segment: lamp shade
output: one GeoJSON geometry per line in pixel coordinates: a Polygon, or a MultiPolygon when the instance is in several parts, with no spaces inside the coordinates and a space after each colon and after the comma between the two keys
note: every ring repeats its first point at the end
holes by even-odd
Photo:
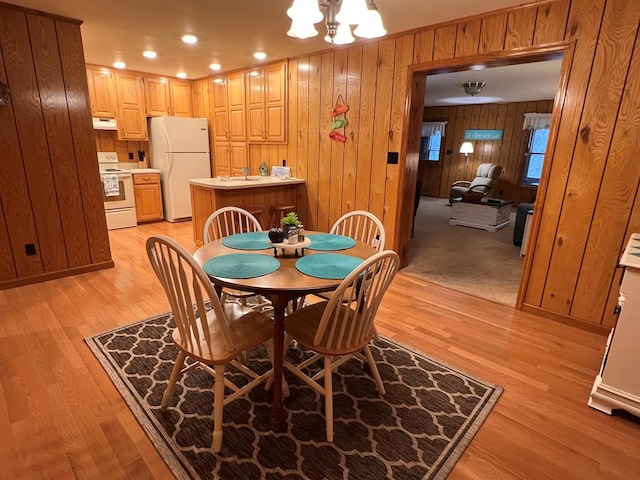
{"type": "Polygon", "coordinates": [[[460,148],[459,153],[462,153],[466,155],[471,154],[475,153],[474,152],[473,144],[470,142],[463,142],[460,148]]]}
{"type": "Polygon", "coordinates": [[[362,22],[367,14],[368,7],[367,6],[366,0],[342,0],[340,11],[336,14],[336,19],[339,23],[344,24],[356,25],[362,22]]]}
{"type": "Polygon", "coordinates": [[[317,0],[294,0],[292,6],[287,10],[287,14],[292,20],[296,20],[314,24],[319,22],[323,19],[323,15],[319,7],[317,0]]]}
{"type": "Polygon", "coordinates": [[[353,33],[359,37],[368,38],[376,38],[384,36],[387,32],[383,25],[381,16],[375,6],[369,9],[364,19],[354,31],[353,33]]]}

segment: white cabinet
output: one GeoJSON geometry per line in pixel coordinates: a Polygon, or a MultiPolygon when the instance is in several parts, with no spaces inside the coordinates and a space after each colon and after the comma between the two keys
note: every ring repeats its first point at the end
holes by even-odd
{"type": "Polygon", "coordinates": [[[622,409],[640,417],[640,375],[638,375],[638,365],[640,365],[640,234],[635,233],[631,237],[623,254],[620,263],[625,269],[619,297],[620,315],[617,323],[608,340],[600,372],[596,378],[588,404],[592,407],[610,415],[614,409],[622,409]]]}

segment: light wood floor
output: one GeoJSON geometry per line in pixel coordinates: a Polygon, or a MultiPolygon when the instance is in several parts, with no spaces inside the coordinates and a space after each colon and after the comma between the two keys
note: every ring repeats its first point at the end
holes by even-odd
{"type": "MultiPolygon", "coordinates": [[[[110,232],[115,268],[25,287],[0,291],[0,478],[15,479],[156,479],[171,478],[170,472],[83,341],[85,337],[168,310],[168,304],[148,264],[143,244],[148,235],[159,233],[170,235],[193,252],[191,223],[171,224],[165,222],[110,232]]],[[[637,479],[640,475],[640,422],[627,415],[609,416],[586,406],[591,386],[600,365],[606,339],[602,336],[438,287],[399,274],[384,300],[377,319],[378,331],[483,379],[505,387],[503,395],[448,479],[637,479]]]]}

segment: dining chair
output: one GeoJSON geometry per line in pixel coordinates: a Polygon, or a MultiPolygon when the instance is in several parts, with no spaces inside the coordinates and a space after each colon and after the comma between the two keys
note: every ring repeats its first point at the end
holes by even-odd
{"type": "Polygon", "coordinates": [[[356,210],[345,214],[336,221],[330,230],[330,233],[346,236],[368,244],[375,248],[379,252],[384,250],[386,234],[381,220],[371,213],[363,210],[356,210]]]}
{"type": "MultiPolygon", "coordinates": [[[[228,236],[248,232],[257,232],[262,231],[261,225],[257,218],[248,211],[238,207],[223,207],[213,212],[205,222],[203,234],[203,242],[206,244],[212,241],[221,239],[228,236]]],[[[247,299],[254,296],[258,298],[257,304],[251,307],[255,309],[261,310],[271,305],[268,301],[261,296],[251,292],[246,292],[225,287],[222,289],[221,302],[234,301],[246,306],[247,299]]]]}
{"type": "Polygon", "coordinates": [[[178,348],[178,354],[162,399],[161,407],[165,407],[170,399],[176,382],[180,374],[199,366],[215,378],[214,391],[214,430],[212,438],[212,448],[215,453],[221,450],[223,432],[222,425],[224,406],[252,389],[270,377],[273,372],[272,368],[260,373],[237,361],[235,357],[263,343],[271,360],[273,354],[272,335],[273,328],[271,319],[262,313],[236,303],[221,303],[207,275],[189,253],[175,241],[165,236],[151,236],[146,243],[147,255],[154,271],[163,287],[171,307],[176,328],[172,332],[173,343],[178,348]],[[243,385],[237,385],[224,376],[227,363],[233,365],[250,379],[243,385]],[[225,398],[225,387],[233,392],[225,398]],[[185,367],[187,356],[193,361],[185,367]]]}
{"type": "Polygon", "coordinates": [[[284,367],[325,397],[325,413],[327,441],[333,441],[333,401],[332,374],[341,365],[354,356],[367,363],[374,379],[377,390],[383,395],[385,390],[369,346],[375,332],[374,321],[379,306],[384,294],[391,283],[398,269],[399,257],[394,251],[387,250],[377,253],[363,262],[345,278],[330,299],[298,309],[285,318],[285,329],[287,335],[312,353],[311,357],[297,365],[284,360],[284,367]],[[317,372],[305,373],[306,369],[320,360],[324,362],[321,370],[317,372]],[[343,297],[348,292],[349,302],[342,302],[343,297]]]}

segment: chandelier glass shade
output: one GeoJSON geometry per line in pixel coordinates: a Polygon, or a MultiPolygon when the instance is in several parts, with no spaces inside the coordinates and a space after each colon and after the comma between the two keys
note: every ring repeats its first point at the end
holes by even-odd
{"type": "Polygon", "coordinates": [[[373,0],[348,0],[294,0],[292,6],[287,10],[287,14],[292,20],[291,29],[286,33],[292,37],[303,39],[319,35],[314,24],[319,23],[324,17],[327,30],[327,35],[323,38],[330,43],[340,45],[351,43],[355,40],[352,34],[351,25],[358,25],[352,33],[363,38],[376,38],[384,36],[387,32],[384,28],[381,17],[373,0]]]}

